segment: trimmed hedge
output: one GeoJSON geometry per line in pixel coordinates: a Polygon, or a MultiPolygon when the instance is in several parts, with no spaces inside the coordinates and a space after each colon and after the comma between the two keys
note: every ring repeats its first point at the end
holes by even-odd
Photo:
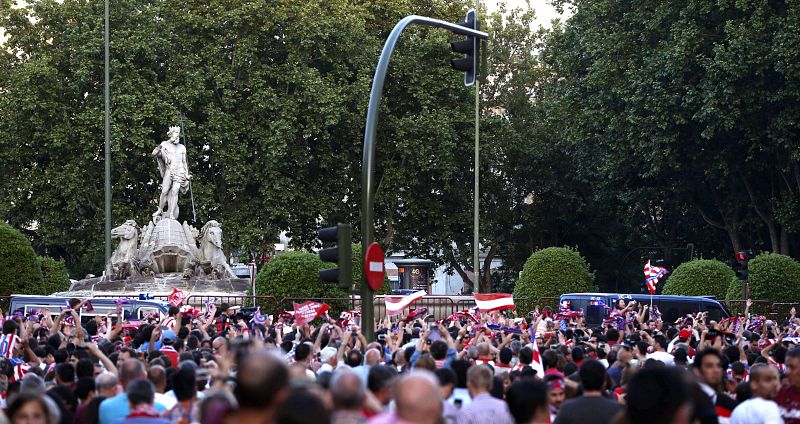
{"type": "Polygon", "coordinates": [[[576,249],[568,247],[551,247],[534,252],[526,262],[519,279],[515,285],[513,292],[514,298],[527,298],[525,308],[531,308],[543,297],[557,297],[564,293],[581,292],[590,292],[595,290],[594,279],[594,274],[590,272],[589,265],[576,249]]]}
{"type": "Polygon", "coordinates": [[[43,279],[39,289],[35,294],[50,295],[56,292],[61,292],[69,290],[71,284],[67,270],[63,261],[59,261],[49,257],[39,257],[43,279]]]}
{"type": "MultiPolygon", "coordinates": [[[[349,293],[340,289],[334,284],[321,281],[319,275],[319,271],[330,266],[321,261],[317,254],[297,251],[284,253],[267,263],[258,274],[255,282],[257,295],[272,296],[279,300],[283,298],[293,298],[297,300],[331,297],[348,297],[349,293]]],[[[336,305],[326,302],[333,308],[339,311],[347,306],[343,303],[336,305]]],[[[282,306],[287,309],[291,309],[291,302],[282,306]]]]}
{"type": "Polygon", "coordinates": [[[725,300],[728,301],[734,300],[737,301],[743,299],[743,281],[735,277],[729,284],[728,289],[726,293],[725,300]]]}
{"type": "Polygon", "coordinates": [[[772,253],[762,253],[749,261],[749,286],[752,299],[767,300],[774,302],[800,302],[800,263],[788,256],[772,253]]]}
{"type": "Polygon", "coordinates": [[[662,290],[662,294],[669,295],[700,296],[714,296],[718,299],[724,299],[728,291],[731,281],[736,278],[735,273],[730,267],[718,260],[696,259],[679,265],[668,278],[662,290]]]}
{"type": "Polygon", "coordinates": [[[39,260],[30,243],[20,232],[0,220],[0,296],[6,296],[13,293],[22,294],[33,294],[41,284],[42,276],[39,260]]]}

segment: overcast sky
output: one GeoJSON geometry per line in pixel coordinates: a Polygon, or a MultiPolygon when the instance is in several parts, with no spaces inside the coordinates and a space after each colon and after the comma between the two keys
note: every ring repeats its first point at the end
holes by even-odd
{"type": "MultiPolygon", "coordinates": [[[[550,27],[551,19],[558,18],[564,19],[568,16],[560,15],[556,12],[554,7],[550,4],[550,0],[529,0],[529,2],[536,14],[535,27],[541,26],[550,27]]],[[[516,7],[524,7],[526,2],[523,0],[481,0],[481,2],[486,4],[489,12],[496,10],[497,4],[502,1],[506,3],[506,9],[512,9],[516,7]]],[[[473,0],[466,0],[468,1],[474,4],[473,0]]]]}

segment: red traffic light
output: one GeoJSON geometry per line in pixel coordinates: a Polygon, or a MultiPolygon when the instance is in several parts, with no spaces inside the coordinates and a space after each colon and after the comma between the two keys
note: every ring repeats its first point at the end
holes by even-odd
{"type": "Polygon", "coordinates": [[[744,249],[736,252],[735,257],[738,262],[742,262],[745,263],[749,261],[753,256],[753,254],[752,250],[748,249],[744,249]]]}

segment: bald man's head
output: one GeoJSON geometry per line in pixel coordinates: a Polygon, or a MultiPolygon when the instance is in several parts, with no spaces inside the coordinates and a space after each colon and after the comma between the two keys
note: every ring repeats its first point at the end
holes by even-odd
{"type": "Polygon", "coordinates": [[[237,384],[233,392],[241,409],[252,409],[261,410],[279,406],[286,396],[289,380],[288,369],[278,356],[268,351],[261,350],[250,352],[241,361],[237,375],[237,384]]]}
{"type": "Polygon", "coordinates": [[[121,386],[126,389],[129,383],[135,380],[147,379],[146,371],[143,363],[136,359],[126,359],[123,363],[119,370],[119,378],[121,386]]]}
{"type": "Polygon", "coordinates": [[[398,381],[394,387],[397,415],[400,419],[419,424],[434,424],[439,422],[442,414],[443,406],[438,381],[433,373],[426,371],[414,371],[398,381]]]}
{"type": "Polygon", "coordinates": [[[380,351],[376,349],[371,349],[366,352],[365,363],[368,366],[374,366],[379,364],[380,363],[381,355],[380,351]]]}
{"type": "Polygon", "coordinates": [[[116,376],[108,372],[104,372],[95,377],[95,389],[98,396],[109,397],[116,396],[117,390],[118,380],[116,376]]]}
{"type": "Polygon", "coordinates": [[[490,348],[488,343],[484,342],[481,343],[477,345],[477,352],[480,357],[488,357],[490,353],[490,348]]]}
{"type": "Polygon", "coordinates": [[[167,377],[165,368],[159,365],[154,365],[149,368],[148,374],[148,378],[155,387],[157,392],[162,393],[166,387],[167,383],[167,377]]]}
{"type": "Polygon", "coordinates": [[[330,385],[335,410],[358,410],[362,404],[365,394],[365,389],[363,383],[358,375],[348,369],[335,370],[330,385]]]}

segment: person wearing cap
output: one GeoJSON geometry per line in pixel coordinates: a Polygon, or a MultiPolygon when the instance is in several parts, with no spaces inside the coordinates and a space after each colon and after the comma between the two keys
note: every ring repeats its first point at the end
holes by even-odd
{"type": "Polygon", "coordinates": [[[160,351],[170,360],[172,369],[177,367],[179,353],[174,349],[173,345],[176,339],[176,335],[174,331],[170,329],[162,331],[161,342],[162,342],[161,346],[160,351]]]}
{"type": "Polygon", "coordinates": [[[666,351],[672,353],[676,349],[678,344],[684,344],[688,343],[692,335],[692,331],[688,328],[682,328],[677,334],[674,339],[671,340],[666,351]]]}

